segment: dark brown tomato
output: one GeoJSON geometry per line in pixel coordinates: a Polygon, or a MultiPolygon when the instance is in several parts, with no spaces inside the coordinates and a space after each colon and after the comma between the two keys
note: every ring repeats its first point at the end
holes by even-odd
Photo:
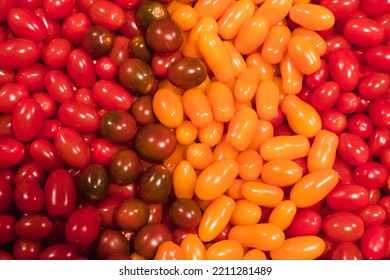
{"type": "Polygon", "coordinates": [[[138,231],[134,238],[134,248],[135,252],[142,256],[146,259],[153,259],[158,247],[162,242],[167,241],[172,241],[172,235],[168,228],[164,224],[158,223],[152,224],[147,224],[138,231]]]}
{"type": "Polygon", "coordinates": [[[86,198],[90,200],[95,201],[105,198],[107,194],[110,181],[109,175],[107,170],[102,166],[98,164],[90,164],[84,168],[78,173],[76,183],[79,193],[86,198]]]}
{"type": "Polygon", "coordinates": [[[148,222],[150,214],[150,211],[148,206],[145,202],[140,199],[130,199],[122,202],[117,209],[115,213],[115,220],[117,224],[121,229],[136,232],[148,222]]]}
{"type": "Polygon", "coordinates": [[[154,123],[158,120],[157,119],[153,111],[152,104],[153,97],[148,95],[144,95],[139,97],[133,102],[130,111],[132,115],[136,121],[138,125],[143,126],[154,123]]]}
{"type": "Polygon", "coordinates": [[[169,18],[169,12],[167,8],[163,3],[156,1],[143,1],[138,7],[135,17],[137,23],[142,29],[146,30],[149,25],[153,22],[159,19],[162,19],[169,18]]]}
{"type": "Polygon", "coordinates": [[[135,58],[129,58],[119,64],[117,74],[118,82],[125,88],[129,91],[134,94],[148,94],[153,88],[155,84],[155,77],[153,71],[149,65],[145,61],[135,58]]]}
{"type": "Polygon", "coordinates": [[[130,53],[131,57],[140,59],[146,62],[150,62],[152,58],[152,52],[147,43],[144,35],[137,35],[132,38],[130,42],[130,53]]]}
{"type": "Polygon", "coordinates": [[[116,253],[123,255],[130,255],[130,243],[123,234],[119,231],[110,229],[106,229],[101,232],[97,240],[96,245],[96,255],[97,259],[105,259],[111,255],[116,253]]]}
{"type": "Polygon", "coordinates": [[[150,124],[139,128],[134,138],[135,149],[140,156],[146,161],[155,162],[163,161],[173,154],[175,150],[177,142],[174,133],[170,129],[163,125],[155,123],[156,124],[150,124]]]}
{"type": "Polygon", "coordinates": [[[146,40],[151,49],[156,52],[163,53],[172,53],[178,51],[182,46],[184,41],[184,37],[183,32],[179,26],[176,22],[169,18],[157,20],[151,23],[146,30],[146,40]]]}
{"type": "Polygon", "coordinates": [[[109,171],[110,177],[112,181],[118,184],[124,185],[129,184],[135,182],[143,171],[142,163],[137,153],[130,149],[122,149],[117,152],[113,157],[109,165],[109,171]]]}
{"type": "Polygon", "coordinates": [[[85,32],[81,40],[80,44],[81,48],[85,50],[93,59],[97,59],[104,56],[108,55],[112,49],[114,45],[114,37],[110,30],[102,26],[95,25],[88,28],[85,32]]]}
{"type": "Polygon", "coordinates": [[[169,170],[165,166],[158,164],[148,168],[144,173],[142,173],[138,181],[138,196],[144,201],[151,204],[155,204],[163,202],[167,200],[170,194],[172,187],[172,176],[169,170]]]}
{"type": "Polygon", "coordinates": [[[189,229],[198,226],[199,223],[202,216],[201,210],[197,202],[191,199],[183,198],[178,198],[172,202],[169,208],[169,215],[176,226],[180,228],[189,229]]]}
{"type": "Polygon", "coordinates": [[[113,229],[118,227],[116,222],[114,213],[115,213],[117,208],[121,205],[122,201],[122,199],[115,197],[111,196],[107,196],[107,197],[96,203],[95,206],[98,209],[101,220],[101,223],[102,227],[109,228],[113,229]]]}
{"type": "Polygon", "coordinates": [[[137,129],[137,125],[132,115],[127,112],[118,110],[112,110],[104,114],[101,120],[100,127],[100,132],[103,137],[107,139],[116,143],[122,143],[124,144],[130,142],[134,137],[136,133],[137,129]]]}
{"type": "Polygon", "coordinates": [[[199,59],[190,57],[184,57],[179,59],[172,64],[168,71],[167,77],[170,82],[174,85],[181,88],[186,89],[192,88],[197,86],[204,82],[207,77],[207,71],[204,65],[199,59]]]}

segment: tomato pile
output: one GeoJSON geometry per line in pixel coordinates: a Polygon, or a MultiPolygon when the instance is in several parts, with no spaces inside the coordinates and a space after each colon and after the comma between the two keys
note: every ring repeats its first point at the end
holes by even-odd
{"type": "Polygon", "coordinates": [[[390,259],[390,2],[386,0],[182,0],[0,0],[0,259],[273,259],[390,259]]]}

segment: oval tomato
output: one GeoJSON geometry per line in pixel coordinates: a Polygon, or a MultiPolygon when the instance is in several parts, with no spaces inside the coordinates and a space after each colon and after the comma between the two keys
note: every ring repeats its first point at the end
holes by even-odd
{"type": "Polygon", "coordinates": [[[70,76],[73,82],[79,87],[89,88],[95,83],[97,78],[94,65],[92,60],[90,56],[84,51],[80,49],[73,49],[69,54],[67,62],[67,69],[70,76]]]}
{"type": "Polygon", "coordinates": [[[1,157],[0,165],[0,169],[5,169],[13,166],[18,164],[19,163],[24,159],[26,152],[25,146],[22,143],[15,139],[1,138],[0,139],[0,159],[1,157]]]}
{"type": "Polygon", "coordinates": [[[9,27],[14,34],[18,37],[28,39],[37,42],[43,40],[46,34],[46,28],[42,20],[35,14],[31,11],[27,9],[21,8],[14,8],[9,11],[7,18],[7,22],[9,27]]]}
{"type": "Polygon", "coordinates": [[[40,55],[40,50],[36,43],[30,40],[21,38],[12,38],[0,43],[0,67],[13,70],[23,68],[35,62],[39,59],[40,55]]]}
{"type": "Polygon", "coordinates": [[[50,219],[46,216],[38,214],[32,214],[34,215],[29,215],[21,217],[15,224],[15,231],[21,238],[29,240],[39,240],[48,236],[52,229],[52,223],[50,219]]]}
{"type": "Polygon", "coordinates": [[[326,236],[331,240],[335,242],[355,242],[359,240],[363,236],[364,232],[364,226],[363,222],[360,217],[355,214],[349,212],[341,211],[330,214],[324,219],[322,228],[326,236]]]}
{"type": "Polygon", "coordinates": [[[359,209],[366,205],[369,201],[369,194],[366,188],[359,185],[353,184],[338,184],[327,196],[326,201],[329,208],[336,211],[354,211],[359,209]]]}

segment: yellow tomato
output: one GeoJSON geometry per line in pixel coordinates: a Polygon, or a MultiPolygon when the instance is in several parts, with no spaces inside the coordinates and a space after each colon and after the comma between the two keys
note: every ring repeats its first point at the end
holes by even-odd
{"type": "Polygon", "coordinates": [[[297,67],[292,59],[291,55],[287,52],[286,52],[283,57],[280,63],[280,70],[282,81],[282,89],[284,94],[298,94],[302,89],[304,75],[303,74],[297,67]]]}
{"type": "Polygon", "coordinates": [[[213,153],[214,157],[214,161],[217,161],[223,159],[236,159],[239,153],[239,151],[238,151],[228,143],[227,143],[226,139],[226,135],[223,135],[220,142],[214,147],[213,153]]]}
{"type": "Polygon", "coordinates": [[[271,122],[260,119],[259,118],[256,126],[255,129],[255,135],[251,142],[250,143],[248,148],[254,150],[259,151],[260,147],[260,146],[265,140],[273,137],[274,133],[274,128],[271,122]]]}
{"type": "Polygon", "coordinates": [[[316,32],[302,27],[298,27],[293,30],[292,35],[293,36],[300,36],[305,38],[311,41],[311,42],[316,49],[319,56],[323,56],[325,53],[327,48],[327,44],[325,40],[316,32]]]}
{"type": "Polygon", "coordinates": [[[235,179],[226,192],[227,195],[232,198],[236,200],[243,199],[242,188],[245,183],[245,181],[241,179],[237,178],[239,179],[235,179]]]}
{"type": "Polygon", "coordinates": [[[230,41],[223,41],[224,46],[225,44],[226,49],[228,52],[234,68],[237,77],[246,67],[246,63],[244,58],[242,54],[235,48],[234,44],[230,41]]]}
{"type": "Polygon", "coordinates": [[[261,53],[259,52],[255,52],[247,56],[246,60],[246,64],[248,68],[252,68],[256,70],[258,74],[258,78],[259,82],[261,82],[265,80],[272,80],[274,76],[273,66],[265,61],[262,57],[261,53]]]}
{"type": "Polygon", "coordinates": [[[192,122],[188,120],[184,120],[175,130],[175,135],[178,143],[185,146],[190,144],[194,142],[196,140],[198,132],[198,128],[196,128],[192,122]]]}
{"type": "Polygon", "coordinates": [[[187,147],[186,152],[185,159],[196,169],[198,169],[203,170],[213,162],[213,152],[209,146],[205,144],[201,143],[192,143],[187,147]]]}

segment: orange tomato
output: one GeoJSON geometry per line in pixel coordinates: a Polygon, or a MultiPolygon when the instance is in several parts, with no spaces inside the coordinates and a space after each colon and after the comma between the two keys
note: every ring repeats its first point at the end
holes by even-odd
{"type": "Polygon", "coordinates": [[[190,119],[194,126],[198,128],[203,127],[207,125],[213,121],[213,116],[211,106],[207,97],[200,89],[192,88],[185,91],[182,98],[183,107],[185,115],[190,119]]]}
{"type": "Polygon", "coordinates": [[[301,26],[310,30],[317,31],[321,31],[326,30],[332,27],[335,22],[335,18],[332,12],[328,9],[326,7],[315,4],[310,3],[306,4],[305,2],[301,4],[296,4],[292,6],[289,12],[289,18],[294,22],[301,26]]]}
{"type": "Polygon", "coordinates": [[[244,198],[242,192],[242,187],[245,183],[245,181],[241,179],[235,179],[226,192],[227,195],[232,198],[236,200],[242,199],[244,198]]]}
{"type": "Polygon", "coordinates": [[[318,132],[315,137],[308,154],[307,160],[307,164],[309,172],[322,168],[329,168],[333,167],[335,160],[337,152],[337,148],[339,140],[337,134],[327,130],[322,129],[318,132]]]}
{"type": "Polygon", "coordinates": [[[309,207],[314,205],[324,199],[329,193],[338,183],[338,176],[335,170],[328,168],[322,168],[311,172],[302,177],[292,188],[290,192],[290,200],[294,202],[298,208],[302,208],[309,207]]]}
{"type": "Polygon", "coordinates": [[[255,97],[256,111],[260,119],[267,121],[269,121],[273,119],[277,113],[279,106],[280,96],[280,92],[278,87],[276,83],[272,80],[263,80],[259,85],[256,92],[255,97]]]}
{"type": "Polygon", "coordinates": [[[305,38],[311,41],[311,42],[316,49],[319,56],[323,56],[325,53],[327,49],[327,44],[325,40],[316,32],[302,27],[298,27],[293,30],[292,35],[293,36],[300,36],[305,38]]]}
{"type": "Polygon", "coordinates": [[[236,178],[238,174],[239,169],[238,165],[235,160],[229,159],[222,159],[212,163],[203,170],[199,175],[196,181],[195,186],[195,193],[197,197],[203,200],[212,200],[220,196],[226,191],[236,178]]]}
{"type": "Polygon", "coordinates": [[[176,165],[185,159],[186,148],[188,147],[179,144],[177,145],[176,146],[174,152],[166,159],[163,161],[163,165],[168,168],[168,170],[172,172],[176,165]]]}
{"type": "Polygon", "coordinates": [[[216,145],[221,140],[224,130],[224,124],[215,120],[213,120],[213,121],[204,127],[198,129],[198,136],[197,134],[198,139],[201,143],[205,144],[210,147],[212,147],[216,145]]]}
{"type": "Polygon", "coordinates": [[[255,129],[255,135],[251,142],[250,143],[248,149],[253,149],[259,152],[260,146],[265,140],[270,138],[273,137],[274,133],[274,128],[271,122],[260,119],[259,118],[256,126],[255,129]]]}
{"type": "Polygon", "coordinates": [[[283,245],[285,238],[284,232],[277,226],[269,223],[260,223],[253,225],[239,225],[233,226],[230,230],[228,234],[228,239],[237,241],[244,247],[255,248],[264,251],[268,251],[276,249],[283,245]]]}
{"type": "Polygon", "coordinates": [[[302,90],[303,80],[304,75],[303,74],[297,67],[292,59],[291,55],[287,52],[286,52],[283,57],[280,63],[280,70],[282,81],[282,87],[283,93],[287,95],[290,94],[297,94],[302,90]]]}
{"type": "Polygon", "coordinates": [[[178,143],[185,146],[190,144],[194,142],[196,140],[198,132],[198,128],[194,126],[194,124],[189,120],[184,120],[175,130],[175,135],[178,143]]]}
{"type": "Polygon", "coordinates": [[[294,184],[301,178],[303,174],[303,170],[299,164],[292,160],[286,159],[274,159],[264,163],[261,173],[261,178],[263,182],[273,185],[281,187],[285,187],[290,186],[294,184]]]}
{"type": "Polygon", "coordinates": [[[233,225],[244,225],[257,224],[260,220],[262,213],[261,207],[258,205],[252,202],[245,199],[241,199],[236,201],[236,206],[233,212],[231,217],[230,222],[233,225]]]}
{"type": "Polygon", "coordinates": [[[199,237],[193,234],[189,234],[184,237],[184,238],[181,243],[180,246],[183,252],[183,259],[186,260],[204,260],[205,258],[205,254],[206,250],[204,245],[202,241],[199,238],[199,237]]]}
{"type": "Polygon", "coordinates": [[[267,260],[267,258],[264,252],[258,249],[250,249],[250,250],[246,252],[242,258],[242,260],[267,260]]]}
{"type": "Polygon", "coordinates": [[[297,211],[297,207],[296,207],[295,203],[290,200],[284,200],[275,207],[272,211],[269,217],[268,222],[272,224],[276,225],[282,229],[283,230],[287,229],[290,225],[297,211]]]}
{"type": "Polygon", "coordinates": [[[205,258],[207,260],[238,260],[242,258],[244,254],[244,250],[242,246],[238,241],[232,240],[221,240],[209,246],[206,251],[205,258]]]}
{"type": "Polygon", "coordinates": [[[260,15],[264,16],[267,20],[269,24],[269,26],[273,26],[284,19],[288,14],[293,3],[293,0],[265,0],[258,8],[255,12],[255,15],[260,15]]]}
{"type": "Polygon", "coordinates": [[[282,246],[276,249],[270,251],[270,255],[271,259],[276,260],[313,260],[321,256],[325,250],[326,244],[321,238],[317,236],[310,236],[299,236],[290,238],[285,240],[282,246]]]}
{"type": "Polygon", "coordinates": [[[181,99],[181,97],[171,90],[162,88],[156,91],[153,97],[152,105],[153,111],[156,117],[160,123],[170,128],[175,128],[179,126],[183,122],[184,118],[184,114],[183,105],[181,99]]]}
{"type": "Polygon", "coordinates": [[[250,54],[258,49],[262,45],[266,38],[269,30],[269,26],[266,18],[262,15],[258,15],[250,18],[241,26],[234,40],[234,45],[239,52],[244,55],[250,54]]]}
{"type": "Polygon", "coordinates": [[[318,54],[317,50],[310,40],[305,37],[296,35],[289,40],[288,45],[288,51],[296,67],[304,74],[309,75],[315,72],[320,69],[321,65],[320,55],[318,54]]]}
{"type": "Polygon", "coordinates": [[[232,90],[225,84],[221,82],[216,81],[212,81],[206,89],[205,93],[209,101],[212,111],[215,120],[222,123],[230,121],[233,118],[235,110],[234,109],[234,98],[232,90]]]}
{"type": "Polygon", "coordinates": [[[170,13],[170,18],[178,24],[180,28],[183,32],[190,30],[194,27],[198,20],[198,15],[195,9],[189,5],[184,4],[174,9],[172,13],[170,13]]]}
{"type": "Polygon", "coordinates": [[[238,76],[236,80],[235,80],[233,92],[235,100],[239,102],[240,103],[250,102],[255,95],[259,83],[258,78],[258,74],[256,70],[252,68],[244,68],[238,76]]]}
{"type": "Polygon", "coordinates": [[[230,41],[223,41],[223,43],[225,46],[230,56],[236,75],[236,76],[240,74],[246,67],[246,63],[244,58],[242,54],[235,48],[234,44],[230,41]]]}
{"type": "Polygon", "coordinates": [[[300,135],[280,135],[264,140],[260,147],[260,154],[263,159],[267,161],[278,159],[288,159],[293,160],[298,158],[307,157],[310,147],[310,143],[307,137],[300,135]]]}
{"type": "Polygon", "coordinates": [[[208,166],[213,162],[213,152],[209,146],[205,144],[201,143],[191,143],[187,148],[185,157],[188,162],[196,169],[200,169],[200,170],[204,169],[208,166]]]}
{"type": "Polygon", "coordinates": [[[286,95],[283,99],[280,105],[282,111],[286,118],[291,129],[297,134],[305,136],[308,138],[314,137],[322,128],[322,123],[321,118],[318,112],[309,104],[305,102],[295,95],[286,95]]]}
{"type": "Polygon", "coordinates": [[[235,201],[231,198],[225,195],[221,195],[210,203],[204,212],[199,225],[198,231],[198,235],[200,239],[204,242],[208,242],[212,240],[218,236],[223,230],[229,222],[233,211],[235,207],[235,201]]]}
{"type": "Polygon", "coordinates": [[[184,160],[177,164],[173,171],[172,176],[172,184],[174,193],[177,198],[186,198],[190,199],[194,196],[195,190],[195,185],[197,177],[195,170],[191,164],[188,161],[184,160]]]}
{"type": "Polygon", "coordinates": [[[161,243],[158,247],[155,255],[154,260],[182,260],[184,259],[183,252],[180,246],[171,241],[168,240],[161,243]]]}
{"type": "Polygon", "coordinates": [[[239,153],[239,154],[236,159],[237,165],[238,163],[239,170],[238,174],[241,179],[249,181],[258,179],[262,170],[263,162],[263,160],[260,155],[257,151],[251,149],[247,149],[239,153]]]}
{"type": "Polygon", "coordinates": [[[279,187],[256,181],[251,181],[245,183],[242,188],[242,193],[245,199],[258,205],[266,207],[274,207],[281,203],[283,199],[284,194],[283,190],[279,187]]]}
{"type": "Polygon", "coordinates": [[[215,146],[213,151],[214,157],[214,161],[217,161],[223,159],[236,159],[239,153],[239,151],[238,151],[229,144],[226,140],[226,135],[223,135],[220,142],[215,146]]]}
{"type": "Polygon", "coordinates": [[[214,18],[218,20],[227,8],[231,6],[234,2],[234,0],[216,0],[212,1],[206,0],[199,0],[195,2],[194,8],[200,18],[209,16],[214,18]]]}
{"type": "Polygon", "coordinates": [[[255,52],[247,56],[246,60],[246,64],[248,68],[252,68],[256,70],[258,74],[258,78],[259,82],[261,82],[265,80],[272,80],[274,76],[273,66],[265,61],[264,60],[260,52],[255,52]]]}
{"type": "Polygon", "coordinates": [[[261,50],[261,55],[263,59],[266,63],[274,64],[280,63],[284,55],[287,50],[288,41],[289,41],[291,37],[291,33],[290,29],[286,26],[282,25],[275,25],[270,28],[261,50]]]}

